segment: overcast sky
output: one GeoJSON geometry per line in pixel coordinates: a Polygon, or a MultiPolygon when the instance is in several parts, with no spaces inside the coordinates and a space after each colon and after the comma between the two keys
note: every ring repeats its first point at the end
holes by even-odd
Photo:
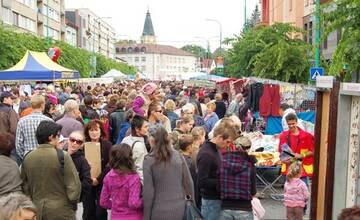
{"type": "MultiPolygon", "coordinates": [[[[149,8],[156,36],[159,44],[173,45],[179,47],[188,44],[196,44],[206,47],[206,38],[209,39],[212,49],[219,47],[219,26],[216,22],[206,21],[206,19],[215,19],[221,22],[222,26],[223,39],[226,37],[231,37],[239,33],[244,22],[244,0],[222,0],[218,1],[212,0],[129,0],[125,1],[121,0],[65,0],[65,8],[88,8],[101,17],[111,17],[111,19],[106,19],[106,21],[115,28],[118,39],[126,39],[139,40],[142,33],[145,18],[147,9],[149,8]]],[[[259,0],[247,0],[247,15],[248,19],[259,0]]]]}

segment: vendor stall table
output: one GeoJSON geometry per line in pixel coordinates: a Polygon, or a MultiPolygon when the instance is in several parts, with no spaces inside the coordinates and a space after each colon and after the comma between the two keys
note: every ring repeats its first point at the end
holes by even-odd
{"type": "Polygon", "coordinates": [[[257,174],[256,173],[257,180],[259,180],[264,186],[264,187],[260,192],[261,195],[265,195],[266,191],[270,191],[270,194],[268,194],[272,199],[277,200],[281,200],[281,191],[280,191],[275,188],[275,184],[279,184],[279,182],[282,178],[282,175],[280,174],[281,168],[281,166],[256,166],[257,174]],[[264,176],[270,173],[275,173],[276,177],[273,181],[269,181],[269,179],[264,176]]]}

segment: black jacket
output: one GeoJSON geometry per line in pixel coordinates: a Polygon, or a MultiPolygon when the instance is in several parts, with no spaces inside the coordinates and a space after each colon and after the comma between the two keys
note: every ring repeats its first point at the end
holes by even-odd
{"type": "Polygon", "coordinates": [[[198,185],[202,198],[212,200],[220,200],[219,181],[219,170],[221,162],[220,153],[217,148],[216,144],[209,141],[206,141],[200,149],[197,158],[197,166],[198,170],[197,177],[198,185]]]}
{"type": "Polygon", "coordinates": [[[78,151],[71,155],[71,157],[78,172],[81,183],[81,199],[84,198],[84,195],[90,193],[90,191],[92,186],[92,182],[90,170],[90,167],[86,159],[83,151],[81,150],[78,151]]]}
{"type": "Polygon", "coordinates": [[[117,140],[121,125],[125,122],[125,111],[121,109],[117,109],[117,110],[110,114],[110,118],[109,122],[111,129],[111,140],[113,144],[115,144],[117,140]]]}
{"type": "Polygon", "coordinates": [[[226,106],[224,102],[222,101],[217,101],[215,102],[216,106],[216,110],[215,111],[219,118],[220,119],[221,119],[225,116],[226,112],[226,106]]]}
{"type": "Polygon", "coordinates": [[[105,140],[101,140],[100,142],[101,152],[101,165],[102,171],[98,177],[97,178],[99,185],[102,185],[103,181],[103,180],[106,175],[110,170],[109,163],[108,165],[109,161],[110,152],[112,145],[109,141],[105,140]]]}

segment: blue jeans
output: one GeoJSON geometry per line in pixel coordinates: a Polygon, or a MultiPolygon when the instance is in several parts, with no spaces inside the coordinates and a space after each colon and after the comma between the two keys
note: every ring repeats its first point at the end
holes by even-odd
{"type": "Polygon", "coordinates": [[[220,218],[221,208],[221,200],[210,200],[202,199],[201,213],[203,217],[204,220],[217,220],[220,218]]]}
{"type": "Polygon", "coordinates": [[[254,219],[253,212],[251,211],[232,210],[222,210],[220,219],[223,220],[252,220],[254,219]]]}

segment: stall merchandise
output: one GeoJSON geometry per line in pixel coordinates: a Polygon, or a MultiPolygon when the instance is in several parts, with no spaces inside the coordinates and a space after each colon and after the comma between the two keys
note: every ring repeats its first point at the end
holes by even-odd
{"type": "Polygon", "coordinates": [[[250,133],[245,133],[244,136],[248,137],[252,143],[250,151],[250,154],[255,156],[257,160],[256,166],[271,166],[278,165],[280,162],[279,153],[278,151],[279,139],[277,136],[271,135],[263,135],[262,133],[258,132],[252,132],[250,133]]]}

